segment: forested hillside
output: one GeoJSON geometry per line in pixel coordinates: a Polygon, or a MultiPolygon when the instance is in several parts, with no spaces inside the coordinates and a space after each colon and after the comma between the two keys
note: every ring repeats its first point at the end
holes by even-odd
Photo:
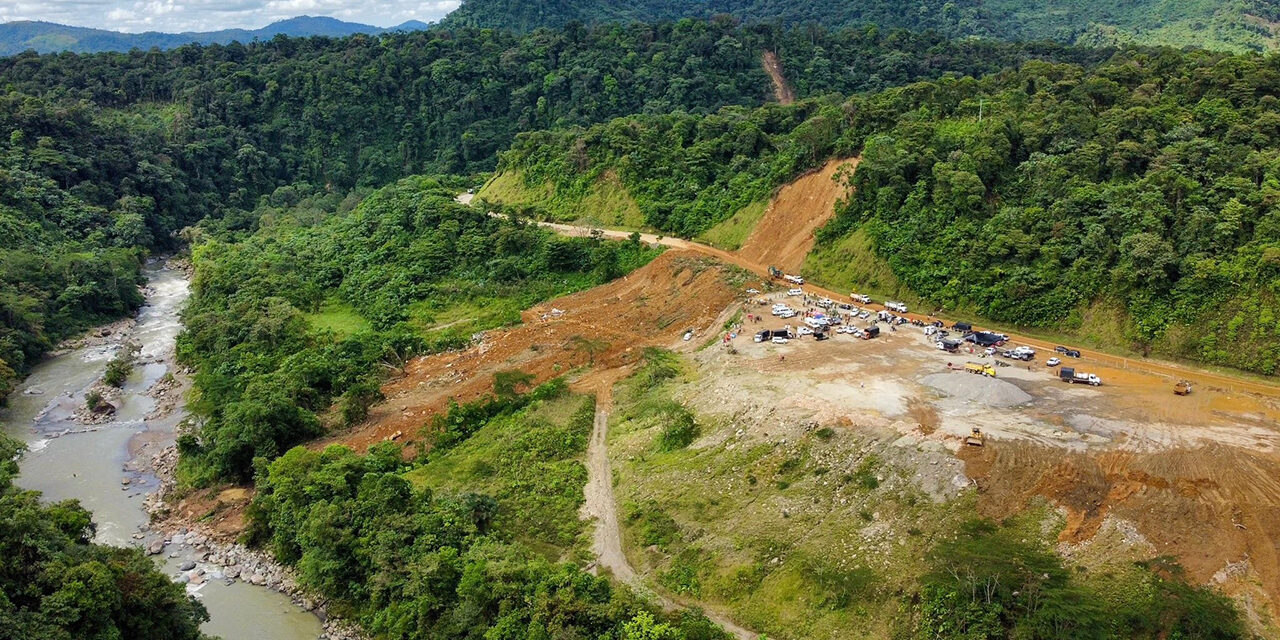
{"type": "Polygon", "coordinates": [[[795,0],[697,0],[686,2],[655,0],[593,2],[588,0],[538,0],[513,4],[499,0],[466,0],[441,22],[446,28],[460,26],[531,30],[541,27],[560,27],[575,21],[587,24],[640,21],[649,22],[690,17],[708,18],[722,14],[746,23],[821,25],[828,29],[874,25],[918,31],[933,30],[950,37],[985,37],[1013,40],[1049,39],[1082,44],[1119,43],[1131,42],[1152,45],[1195,46],[1232,50],[1274,50],[1278,43],[1276,22],[1280,8],[1273,0],[1193,0],[1182,2],[1163,0],[1139,0],[1128,2],[1089,2],[1082,0],[931,0],[908,2],[901,0],[840,0],[818,3],[795,0]]]}
{"type": "Polygon", "coordinates": [[[540,300],[603,283],[643,265],[657,253],[635,242],[608,243],[593,239],[560,239],[543,229],[496,218],[452,201],[457,188],[428,178],[410,178],[375,192],[353,209],[336,197],[300,198],[292,188],[280,191],[260,213],[272,222],[242,241],[216,223],[205,223],[212,236],[198,245],[193,256],[197,274],[178,347],[180,358],[196,368],[196,397],[188,408],[204,418],[201,430],[179,440],[184,481],[199,485],[219,480],[247,481],[253,477],[255,457],[269,460],[324,432],[320,415],[337,399],[340,413],[331,417],[329,428],[362,422],[369,406],[379,399],[383,372],[402,365],[413,356],[466,345],[471,332],[520,321],[519,311],[540,300]],[[457,311],[477,322],[461,324],[436,320],[457,311]]]}
{"type": "Polygon", "coordinates": [[[676,24],[567,30],[522,36],[469,30],[341,39],[279,39],[247,46],[186,46],[175,50],[92,55],[22,56],[0,59],[0,220],[7,231],[0,243],[0,305],[5,319],[0,337],[0,394],[53,344],[79,330],[132,312],[141,301],[134,288],[142,254],[179,245],[175,233],[201,219],[216,218],[232,229],[252,229],[259,198],[284,185],[308,184],[342,196],[354,188],[376,187],[417,173],[459,173],[488,170],[519,131],[596,123],[632,113],[709,113],[726,105],[757,106],[772,94],[758,58],[766,47],[779,47],[800,95],[871,90],[949,73],[984,73],[1031,58],[1082,61],[1104,59],[1105,51],[948,40],[902,33],[856,32],[825,35],[689,21],[676,24]]]}
{"type": "MultiPolygon", "coordinates": [[[[862,163],[853,178],[855,195],[821,234],[816,260],[829,262],[853,233],[867,240],[910,292],[934,305],[1012,324],[1083,332],[1098,342],[1274,374],[1280,362],[1275,256],[1280,250],[1280,229],[1271,192],[1280,184],[1280,146],[1271,124],[1280,120],[1274,93],[1280,86],[1280,59],[1190,52],[1127,51],[1096,68],[1037,62],[984,78],[924,82],[842,102],[820,100],[784,107],[723,111],[712,116],[638,116],[572,133],[541,133],[522,136],[500,165],[534,186],[550,180],[560,197],[573,198],[605,171],[616,172],[652,227],[693,236],[831,155],[862,154],[862,163]]],[[[826,273],[850,274],[850,266],[824,264],[826,273]]]]}

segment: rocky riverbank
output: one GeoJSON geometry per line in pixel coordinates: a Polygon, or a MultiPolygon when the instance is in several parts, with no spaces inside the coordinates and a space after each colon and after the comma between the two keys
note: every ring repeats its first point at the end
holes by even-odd
{"type": "MultiPolygon", "coordinates": [[[[319,640],[367,640],[368,636],[353,623],[330,617],[326,600],[308,593],[299,583],[294,573],[268,554],[250,549],[214,531],[207,530],[202,522],[184,522],[169,508],[176,496],[175,471],[178,459],[177,445],[170,445],[151,457],[144,468],[160,481],[157,489],[145,497],[144,507],[152,521],[133,537],[149,556],[162,555],[179,564],[176,580],[187,585],[192,592],[197,592],[206,582],[219,581],[229,584],[239,581],[273,590],[289,597],[297,606],[316,615],[323,624],[324,633],[319,640]]],[[[185,388],[185,375],[180,374],[175,388],[185,388]]]]}

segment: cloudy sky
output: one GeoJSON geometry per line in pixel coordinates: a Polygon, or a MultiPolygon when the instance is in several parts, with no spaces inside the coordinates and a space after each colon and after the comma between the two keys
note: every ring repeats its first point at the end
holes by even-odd
{"type": "Polygon", "coordinates": [[[226,28],[258,28],[281,19],[302,15],[325,16],[384,27],[393,26],[412,19],[428,22],[437,20],[459,5],[459,0],[118,0],[0,0],[0,22],[19,20],[41,20],[74,25],[128,32],[157,31],[171,32],[216,30],[226,28]]]}

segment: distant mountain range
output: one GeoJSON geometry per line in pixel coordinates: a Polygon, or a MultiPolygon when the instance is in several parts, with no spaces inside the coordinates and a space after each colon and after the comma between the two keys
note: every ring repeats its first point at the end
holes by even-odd
{"type": "Polygon", "coordinates": [[[17,21],[0,24],[0,56],[12,55],[29,50],[45,53],[66,51],[86,53],[158,48],[168,49],[191,43],[212,44],[225,44],[233,41],[246,42],[270,39],[277,35],[300,37],[315,36],[345,37],[359,33],[374,34],[396,31],[410,31],[426,29],[430,25],[416,20],[386,28],[344,21],[328,17],[301,16],[279,21],[259,29],[233,29],[205,32],[164,33],[160,32],[126,33],[38,21],[17,21]]]}

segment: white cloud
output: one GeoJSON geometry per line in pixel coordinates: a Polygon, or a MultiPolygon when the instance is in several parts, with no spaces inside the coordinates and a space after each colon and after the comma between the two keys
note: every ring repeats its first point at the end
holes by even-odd
{"type": "Polygon", "coordinates": [[[369,1],[331,0],[0,0],[0,22],[23,20],[39,20],[71,25],[130,32],[153,31],[177,32],[190,31],[211,31],[229,28],[256,29],[276,21],[301,15],[324,16],[383,27],[393,26],[409,20],[436,21],[460,5],[460,0],[375,0],[369,1]]]}

